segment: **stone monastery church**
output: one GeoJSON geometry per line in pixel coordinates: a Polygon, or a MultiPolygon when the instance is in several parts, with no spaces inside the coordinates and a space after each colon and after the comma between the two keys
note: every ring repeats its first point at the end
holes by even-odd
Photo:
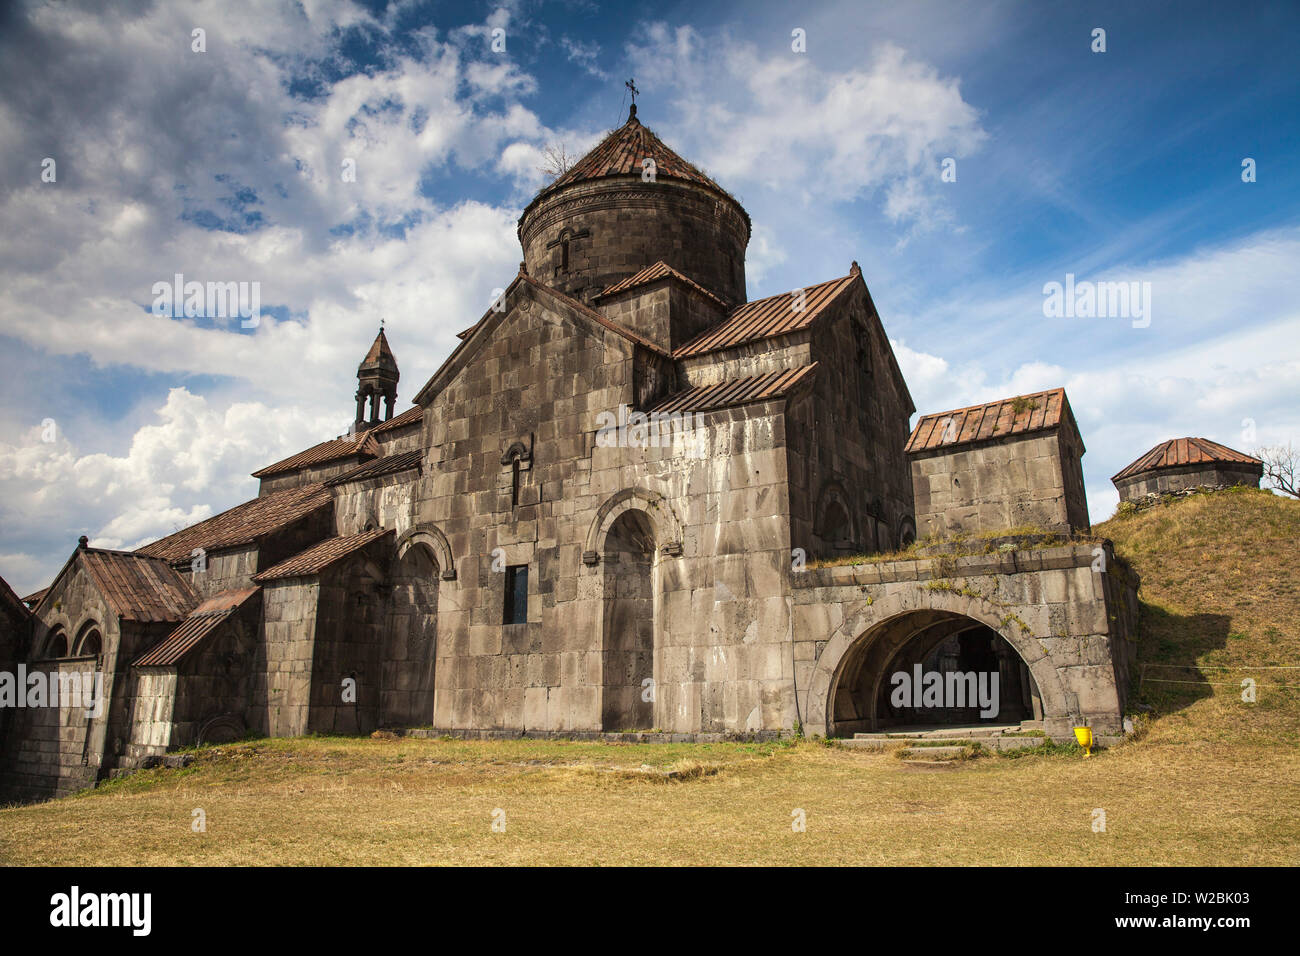
{"type": "Polygon", "coordinates": [[[848,737],[899,726],[987,721],[1039,728],[1060,739],[1085,722],[1101,736],[1120,734],[1133,641],[1137,578],[1089,531],[1080,459],[1085,449],[1063,389],[923,416],[909,432],[914,406],[867,286],[855,262],[794,291],[748,302],[744,266],[752,222],[738,201],[641,124],[634,105],[626,122],[531,200],[517,224],[524,260],[510,285],[398,415],[399,364],[382,329],[358,369],[355,430],[260,469],[258,497],[129,553],[79,546],[47,589],[22,601],[0,586],[0,671],[43,675],[66,696],[55,706],[0,707],[0,794],[25,798],[74,791],[112,773],[155,762],[174,749],[256,735],[367,734],[381,728],[425,728],[434,733],[587,736],[653,731],[668,740],[799,733],[848,737]],[[997,673],[999,709],[991,718],[969,700],[934,709],[891,700],[889,674],[924,670],[997,673]],[[67,697],[74,674],[90,685],[103,675],[96,708],[67,697]]]}

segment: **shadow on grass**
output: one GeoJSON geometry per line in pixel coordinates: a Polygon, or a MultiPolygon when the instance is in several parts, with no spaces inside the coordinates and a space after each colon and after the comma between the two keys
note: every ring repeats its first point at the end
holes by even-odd
{"type": "Polygon", "coordinates": [[[1231,617],[1223,614],[1176,614],[1159,605],[1140,600],[1138,646],[1135,703],[1152,709],[1158,715],[1173,713],[1214,695],[1213,681],[1223,678],[1217,669],[1205,673],[1195,661],[1211,652],[1225,647],[1230,633],[1231,617]]]}

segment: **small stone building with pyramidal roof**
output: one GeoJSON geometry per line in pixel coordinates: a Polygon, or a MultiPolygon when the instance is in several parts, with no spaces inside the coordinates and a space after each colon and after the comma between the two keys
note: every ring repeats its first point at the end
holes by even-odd
{"type": "Polygon", "coordinates": [[[521,269],[404,411],[397,412],[398,363],[382,329],[358,369],[354,428],[259,470],[256,498],[129,553],[92,548],[83,538],[51,585],[15,610],[14,664],[53,683],[102,674],[104,706],[91,712],[78,703],[12,708],[0,757],[0,787],[20,799],[66,792],[194,745],[255,735],[367,734],[384,727],[419,733],[681,740],[805,733],[861,740],[900,726],[1036,727],[1060,739],[1083,723],[1107,740],[1121,733],[1137,582],[1104,544],[1078,537],[1087,527],[1077,428],[1062,389],[924,417],[908,435],[914,404],[858,264],[793,290],[749,301],[744,272],[751,220],[739,202],[640,123],[633,106],[626,123],[537,195],[520,216],[521,269]],[[987,531],[1029,525],[1046,534],[970,549],[951,542],[912,548],[917,532],[987,531]],[[937,672],[952,692],[940,702],[891,695],[894,675],[937,672]],[[998,676],[1001,700],[982,708],[953,676],[998,676]]]}
{"type": "Polygon", "coordinates": [[[1259,487],[1263,474],[1262,460],[1205,438],[1188,437],[1168,440],[1159,444],[1113,476],[1112,481],[1119,493],[1121,501],[1143,506],[1172,495],[1182,495],[1237,486],[1259,487]]]}

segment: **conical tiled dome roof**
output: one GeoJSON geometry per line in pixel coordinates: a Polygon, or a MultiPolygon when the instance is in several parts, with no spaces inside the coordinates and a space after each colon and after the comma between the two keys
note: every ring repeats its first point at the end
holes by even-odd
{"type": "Polygon", "coordinates": [[[542,191],[539,196],[578,181],[633,174],[640,176],[643,171],[643,163],[646,158],[653,159],[656,178],[669,178],[694,182],[725,194],[724,190],[695,166],[684,159],[669,147],[637,119],[636,107],[632,106],[627,122],[609,135],[573,166],[542,191]]]}
{"type": "Polygon", "coordinates": [[[1159,468],[1191,464],[1206,464],[1220,462],[1251,465],[1262,464],[1259,459],[1204,438],[1189,437],[1170,440],[1160,443],[1114,476],[1111,481],[1123,479],[1159,468]]]}

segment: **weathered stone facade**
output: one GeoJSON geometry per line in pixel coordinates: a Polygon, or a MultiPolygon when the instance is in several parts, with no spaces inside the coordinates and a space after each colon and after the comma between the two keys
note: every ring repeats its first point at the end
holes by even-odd
{"type": "MultiPolygon", "coordinates": [[[[816,568],[816,559],[889,552],[911,543],[919,526],[965,527],[972,509],[982,529],[1034,522],[1064,529],[1086,527],[1077,435],[1062,424],[967,451],[919,459],[944,463],[946,479],[973,475],[973,497],[944,499],[927,484],[924,510],[915,508],[906,444],[913,403],[860,270],[784,294],[746,302],[743,263],[750,222],[739,204],[632,119],[530,205],[520,220],[523,269],[401,415],[375,411],[398,377],[383,333],[360,368],[355,429],[259,471],[260,497],[132,553],[74,559],[33,611],[36,638],[98,622],[110,705],[80,744],[75,729],[10,733],[5,756],[51,746],[50,793],[196,742],[243,734],[365,733],[386,725],[458,733],[591,734],[656,731],[672,735],[850,733],[903,719],[879,705],[878,684],[891,667],[975,646],[1016,685],[1003,718],[1037,720],[1055,735],[1086,719],[1102,733],[1118,732],[1124,701],[1135,579],[1096,571],[1092,548],[1027,549],[976,559],[919,559],[816,568]],[[128,595],[81,571],[85,560],[135,570],[128,595]],[[640,149],[652,150],[656,177],[641,177],[640,149]]],[[[42,666],[80,666],[69,648],[42,666]]]]}
{"type": "Polygon", "coordinates": [[[923,416],[916,427],[908,444],[918,532],[922,537],[977,533],[1029,526],[1070,533],[1090,530],[1081,462],[1085,448],[1062,388],[978,406],[923,416]]]}

